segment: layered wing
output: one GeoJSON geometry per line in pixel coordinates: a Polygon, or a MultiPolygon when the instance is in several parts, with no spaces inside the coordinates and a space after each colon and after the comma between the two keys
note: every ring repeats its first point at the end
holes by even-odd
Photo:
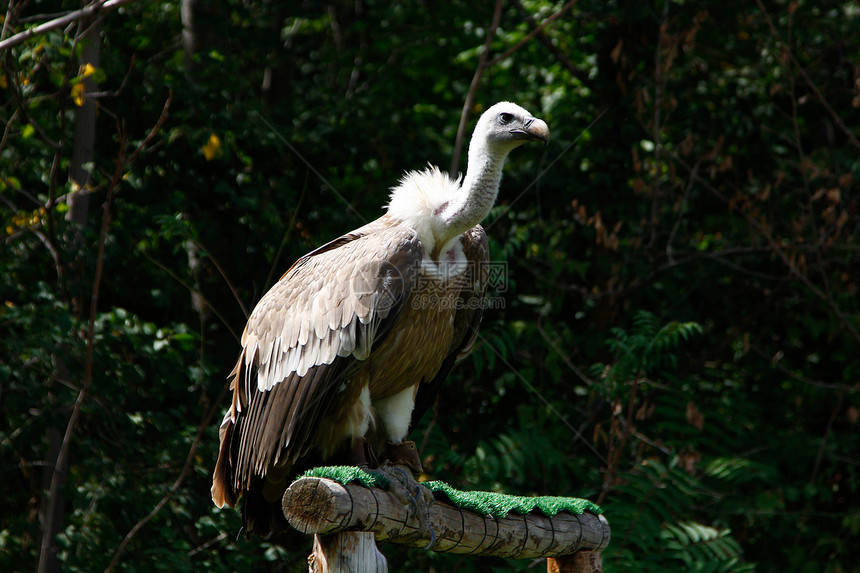
{"type": "Polygon", "coordinates": [[[488,284],[495,269],[491,268],[489,261],[489,249],[487,236],[482,226],[477,225],[465,233],[462,238],[462,244],[468,263],[467,271],[464,276],[453,324],[454,331],[451,346],[445,359],[433,380],[424,383],[419,386],[411,419],[410,428],[414,428],[427,409],[432,405],[441,386],[456,362],[466,357],[471,351],[477,337],[486,302],[485,297],[488,284]]]}
{"type": "Polygon", "coordinates": [[[383,217],[310,253],[298,260],[259,302],[250,316],[242,338],[243,348],[232,374],[233,400],[221,426],[221,445],[212,486],[212,496],[217,505],[233,505],[255,476],[262,476],[273,466],[288,468],[312,448],[319,447],[317,426],[339,394],[345,395],[345,385],[350,375],[387,333],[395,321],[411,290],[414,273],[424,253],[414,230],[392,224],[383,217]]]}

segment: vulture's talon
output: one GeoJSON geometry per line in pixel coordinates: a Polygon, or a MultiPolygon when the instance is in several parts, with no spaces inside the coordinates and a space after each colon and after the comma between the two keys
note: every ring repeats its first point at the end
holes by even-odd
{"type": "Polygon", "coordinates": [[[393,464],[386,463],[375,470],[388,478],[389,485],[388,489],[407,509],[407,520],[415,517],[418,522],[418,529],[423,538],[429,538],[429,543],[424,547],[427,551],[436,543],[436,536],[430,520],[430,509],[435,500],[430,490],[417,482],[408,468],[393,464]]]}

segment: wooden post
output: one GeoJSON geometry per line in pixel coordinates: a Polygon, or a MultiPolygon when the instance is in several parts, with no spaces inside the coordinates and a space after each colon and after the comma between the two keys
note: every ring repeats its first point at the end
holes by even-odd
{"type": "Polygon", "coordinates": [[[554,558],[549,556],[547,559],[547,573],[602,573],[602,562],[601,553],[594,551],[580,551],[575,553],[554,558]]]}
{"type": "Polygon", "coordinates": [[[313,553],[308,557],[309,573],[336,573],[345,572],[388,573],[387,562],[385,558],[378,550],[375,543],[374,534],[370,532],[344,532],[333,535],[324,536],[314,535],[314,542],[313,553]]]}
{"type": "MultiPolygon", "coordinates": [[[[429,541],[421,529],[417,518],[388,491],[352,483],[344,485],[330,479],[305,477],[293,483],[283,497],[283,511],[290,525],[301,532],[316,535],[314,554],[311,559],[311,571],[384,571],[384,557],[366,549],[360,544],[377,539],[424,548],[429,541]],[[355,549],[364,554],[365,561],[351,569],[314,569],[318,561],[332,559],[331,554],[355,549]],[[345,535],[352,536],[358,531],[369,532],[360,540],[351,538],[337,539],[345,535]]],[[[549,517],[535,513],[523,515],[513,512],[502,518],[486,516],[437,501],[430,509],[430,523],[435,533],[434,551],[511,558],[555,557],[547,566],[556,566],[559,573],[599,573],[600,553],[608,544],[610,537],[609,524],[603,516],[587,512],[578,515],[565,512],[549,517]],[[568,563],[597,563],[597,569],[570,569],[568,563]],[[562,557],[579,551],[593,555],[583,555],[574,562],[562,557]]]]}

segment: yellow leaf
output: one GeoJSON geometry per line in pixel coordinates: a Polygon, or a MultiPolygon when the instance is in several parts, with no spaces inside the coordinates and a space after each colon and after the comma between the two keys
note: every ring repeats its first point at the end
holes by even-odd
{"type": "Polygon", "coordinates": [[[83,66],[81,73],[81,76],[85,78],[90,76],[94,74],[96,70],[96,68],[90,63],[88,63],[83,66]]]}
{"type": "Polygon", "coordinates": [[[202,146],[203,153],[207,161],[209,161],[221,155],[221,143],[220,139],[216,134],[211,134],[206,144],[202,146]]]}
{"type": "Polygon", "coordinates": [[[72,86],[71,91],[71,95],[73,100],[76,105],[80,107],[84,105],[85,97],[85,89],[83,83],[79,83],[72,86]]]}

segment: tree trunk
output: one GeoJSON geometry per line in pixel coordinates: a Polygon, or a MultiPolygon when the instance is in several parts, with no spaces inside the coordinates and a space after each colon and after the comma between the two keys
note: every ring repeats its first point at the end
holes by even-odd
{"type": "MultiPolygon", "coordinates": [[[[86,225],[89,202],[89,188],[91,176],[89,169],[94,157],[94,152],[97,105],[94,99],[88,95],[96,92],[96,84],[91,76],[83,79],[84,95],[83,105],[76,108],[70,172],[70,179],[73,184],[73,189],[68,198],[69,209],[66,215],[66,219],[81,226],[86,225]]],[[[88,63],[97,69],[100,64],[100,23],[96,22],[80,40],[83,46],[79,59],[80,70],[88,63]]],[[[88,20],[80,23],[81,33],[91,24],[88,20]]]]}
{"type": "Polygon", "coordinates": [[[190,77],[193,65],[193,57],[195,50],[196,40],[195,17],[194,19],[195,0],[181,0],[181,11],[180,11],[182,26],[182,40],[186,77],[190,77]]]}

